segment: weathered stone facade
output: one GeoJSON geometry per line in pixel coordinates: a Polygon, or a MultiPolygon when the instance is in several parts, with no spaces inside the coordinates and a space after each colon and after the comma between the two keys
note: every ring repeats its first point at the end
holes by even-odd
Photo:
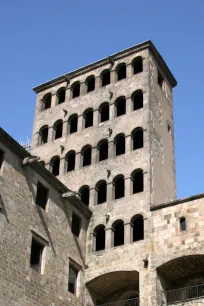
{"type": "Polygon", "coordinates": [[[156,306],[183,302],[177,305],[203,305],[204,287],[204,259],[203,214],[204,194],[176,201],[172,88],[176,85],[176,81],[160,55],[151,42],[146,42],[36,87],[37,99],[31,155],[40,157],[45,163],[45,168],[36,161],[32,164],[22,166],[22,159],[28,157],[28,153],[13,149],[6,139],[0,147],[6,153],[2,171],[0,192],[5,203],[5,213],[1,214],[2,248],[5,254],[2,258],[2,282],[5,294],[0,305],[84,305],[88,306],[104,304],[116,306],[156,306]],[[48,242],[45,260],[45,268],[43,276],[29,267],[31,231],[35,232],[48,242]],[[40,178],[51,192],[48,210],[43,210],[36,206],[33,202],[37,182],[40,178]],[[78,266],[77,290],[75,295],[68,291],[70,259],[78,266]],[[72,212],[73,208],[80,217],[83,225],[79,238],[72,234],[72,212]],[[100,161],[100,141],[108,142],[108,158],[100,161]],[[101,105],[105,102],[109,107],[109,119],[101,123],[101,105]],[[85,155],[83,148],[91,147],[91,165],[83,166],[85,155]],[[78,117],[77,132],[71,133],[70,120],[75,113],[78,117]],[[135,147],[134,134],[135,129],[142,131],[142,144],[135,147]],[[68,171],[68,152],[75,152],[75,160],[72,171],[68,171]],[[101,182],[106,184],[106,195],[99,205],[99,187],[101,182]],[[122,115],[118,115],[119,107],[117,103],[121,97],[126,100],[126,108],[122,115]],[[86,110],[93,109],[93,122],[86,128],[86,110]],[[124,137],[124,151],[117,154],[117,138],[124,137]],[[134,97],[137,92],[142,92],[142,105],[135,107],[134,97]],[[110,71],[110,83],[103,86],[103,71],[110,71]],[[16,240],[16,250],[12,252],[13,259],[4,260],[14,242],[16,240]],[[11,283],[13,287],[12,294],[7,294],[8,283],[12,274],[17,275],[11,283]],[[89,195],[84,201],[89,207],[84,206],[81,187],[86,187],[89,195]],[[92,75],[95,80],[95,89],[89,91],[88,81],[92,75]],[[74,97],[73,84],[80,84],[80,96],[74,97]],[[119,67],[125,67],[126,75],[119,80],[119,67]],[[57,170],[54,174],[53,157],[57,157],[59,162],[57,170]],[[61,119],[63,130],[57,133],[56,125],[61,119]],[[51,94],[48,107],[45,107],[45,96],[51,94]],[[65,98],[60,102],[60,91],[63,87],[65,98]],[[44,127],[49,130],[43,136],[41,131],[44,127]],[[18,275],[15,264],[19,256],[18,275]],[[68,198],[62,198],[62,193],[68,193],[68,198]],[[133,65],[137,60],[140,64],[139,68],[133,65]],[[19,241],[19,232],[25,236],[19,241]],[[122,178],[121,185],[117,185],[118,179],[122,178]],[[134,180],[138,172],[140,180],[134,180]],[[120,194],[124,185],[124,194],[120,194]]]}

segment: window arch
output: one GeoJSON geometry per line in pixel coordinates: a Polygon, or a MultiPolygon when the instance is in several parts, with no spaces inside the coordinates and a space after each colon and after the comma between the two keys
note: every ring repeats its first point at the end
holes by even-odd
{"type": "Polygon", "coordinates": [[[62,88],[58,89],[57,94],[57,104],[60,104],[65,102],[65,99],[66,91],[65,87],[60,87],[62,88]]]}
{"type": "Polygon", "coordinates": [[[145,239],[144,238],[144,219],[142,215],[138,215],[134,216],[131,220],[132,228],[132,240],[133,242],[141,240],[145,239]]]}
{"type": "Polygon", "coordinates": [[[107,139],[103,139],[105,140],[101,140],[98,144],[97,147],[99,155],[99,162],[104,160],[108,159],[108,141],[107,139]]]}
{"type": "Polygon", "coordinates": [[[66,172],[69,172],[75,170],[75,166],[76,152],[73,150],[69,151],[65,156],[66,164],[65,163],[66,167],[66,172]]]}
{"type": "Polygon", "coordinates": [[[137,169],[133,171],[131,175],[132,183],[132,192],[133,194],[141,192],[144,190],[144,185],[143,170],[141,169],[137,169]]]}
{"type": "Polygon", "coordinates": [[[92,147],[90,145],[86,145],[81,151],[82,159],[82,167],[83,167],[87,166],[91,164],[92,152],[92,147]]]}
{"type": "Polygon", "coordinates": [[[48,129],[49,129],[47,125],[46,125],[42,127],[41,128],[39,131],[39,144],[46,144],[48,141],[48,129]]]}
{"type": "Polygon", "coordinates": [[[131,133],[132,143],[132,150],[136,150],[142,148],[143,146],[143,129],[140,127],[135,128],[131,133]]]}
{"type": "Polygon", "coordinates": [[[72,93],[72,98],[75,98],[80,96],[80,82],[78,81],[76,82],[74,82],[71,87],[72,93]]]}
{"type": "Polygon", "coordinates": [[[95,251],[100,251],[105,249],[105,226],[103,225],[99,225],[94,229],[93,233],[94,233],[95,240],[94,238],[95,242],[95,248],[94,246],[95,251]]]}
{"type": "Polygon", "coordinates": [[[102,87],[106,86],[106,85],[110,84],[110,70],[108,69],[104,70],[103,70],[101,74],[101,81],[102,87]]]}
{"type": "Polygon", "coordinates": [[[84,128],[87,128],[93,126],[93,110],[94,109],[90,108],[86,110],[85,110],[83,115],[84,119],[84,128]]]}
{"type": "Polygon", "coordinates": [[[54,135],[54,140],[55,140],[62,137],[63,125],[63,121],[61,120],[59,120],[55,122],[53,127],[54,135]]]}
{"type": "Polygon", "coordinates": [[[58,156],[53,157],[50,161],[50,171],[54,176],[58,176],[59,175],[60,165],[60,157],[58,156]]]}
{"type": "Polygon", "coordinates": [[[107,102],[105,102],[101,104],[99,108],[100,118],[100,122],[104,122],[109,120],[109,103],[107,102]]]}
{"type": "Polygon", "coordinates": [[[180,220],[180,231],[186,231],[186,218],[185,217],[181,217],[180,220]]]}
{"type": "Polygon", "coordinates": [[[117,79],[118,81],[126,78],[126,64],[124,63],[122,63],[118,65],[116,69],[117,77],[117,79]]]}
{"type": "Polygon", "coordinates": [[[123,175],[119,175],[115,177],[113,181],[114,191],[114,199],[119,199],[125,196],[125,182],[124,177],[123,175]]]}
{"type": "Polygon", "coordinates": [[[95,90],[95,77],[96,76],[92,75],[88,77],[85,82],[87,87],[87,93],[92,91],[95,90]]]}
{"type": "Polygon", "coordinates": [[[120,134],[116,135],[114,139],[115,149],[115,155],[117,156],[121,155],[125,153],[125,135],[123,134],[120,134]]]}
{"type": "Polygon", "coordinates": [[[107,201],[107,182],[104,180],[102,180],[98,182],[95,187],[97,194],[97,204],[101,204],[107,201]]]}
{"type": "Polygon", "coordinates": [[[112,226],[114,239],[113,238],[114,246],[114,247],[122,245],[124,245],[124,222],[122,220],[118,220],[114,222],[112,226]]]}
{"type": "Polygon", "coordinates": [[[133,74],[141,73],[143,70],[143,60],[141,56],[136,57],[135,60],[134,58],[132,62],[133,74]]]}
{"type": "Polygon", "coordinates": [[[42,102],[42,110],[45,110],[51,107],[51,101],[52,97],[51,93],[48,93],[43,97],[42,102]]]}
{"type": "Polygon", "coordinates": [[[74,114],[70,116],[68,120],[69,126],[69,133],[71,134],[77,132],[78,122],[78,118],[77,114],[74,114]]]}
{"type": "Polygon", "coordinates": [[[116,112],[116,116],[118,117],[122,115],[126,114],[126,98],[122,96],[122,97],[117,98],[115,102],[116,112]]]}
{"type": "Polygon", "coordinates": [[[87,206],[89,206],[89,192],[90,194],[89,190],[89,186],[85,185],[83,186],[79,189],[79,193],[78,191],[81,201],[87,206]]]}
{"type": "Polygon", "coordinates": [[[143,94],[142,90],[138,90],[134,92],[131,97],[132,101],[132,109],[133,111],[137,110],[141,108],[143,108],[143,94]]]}

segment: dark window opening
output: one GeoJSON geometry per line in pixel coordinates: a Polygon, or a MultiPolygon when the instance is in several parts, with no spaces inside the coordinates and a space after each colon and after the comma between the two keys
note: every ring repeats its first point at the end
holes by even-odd
{"type": "Polygon", "coordinates": [[[181,217],[183,218],[180,218],[180,229],[181,231],[185,231],[186,229],[186,221],[185,217],[181,217]]]}
{"type": "Polygon", "coordinates": [[[105,228],[104,226],[100,226],[95,232],[95,239],[96,243],[95,247],[95,251],[100,251],[105,249],[105,228]]]}
{"type": "Polygon", "coordinates": [[[83,167],[90,165],[91,165],[91,161],[92,149],[91,147],[88,147],[82,151],[83,161],[83,167]]]}
{"type": "Polygon", "coordinates": [[[171,135],[172,134],[171,127],[168,123],[167,128],[169,135],[171,135]]]}
{"type": "Polygon", "coordinates": [[[124,244],[124,223],[125,222],[121,221],[117,223],[116,223],[114,227],[114,247],[119,246],[124,244]]]}
{"type": "Polygon", "coordinates": [[[100,109],[100,114],[101,120],[99,121],[104,122],[109,120],[109,104],[107,104],[103,105],[100,109]]]}
{"type": "Polygon", "coordinates": [[[108,159],[108,141],[106,141],[102,142],[102,143],[98,145],[99,155],[99,161],[102,161],[108,159]]]}
{"type": "Polygon", "coordinates": [[[57,93],[58,99],[58,104],[64,103],[65,102],[65,98],[66,92],[65,88],[60,89],[57,93]]]}
{"type": "Polygon", "coordinates": [[[141,170],[136,170],[132,176],[130,177],[132,177],[133,187],[133,194],[141,192],[144,190],[143,175],[143,171],[141,170]]]}
{"type": "Polygon", "coordinates": [[[39,133],[40,139],[39,143],[42,144],[46,144],[48,141],[48,127],[44,127],[42,128],[41,128],[39,133]]]}
{"type": "Polygon", "coordinates": [[[75,165],[76,153],[74,152],[70,152],[66,155],[67,167],[67,172],[72,171],[75,169],[75,165]]]}
{"type": "Polygon", "coordinates": [[[125,185],[124,177],[122,176],[118,178],[117,177],[117,181],[116,179],[114,183],[115,187],[115,199],[119,199],[123,197],[124,197],[125,185]]]}
{"type": "Polygon", "coordinates": [[[141,240],[145,239],[144,238],[144,221],[143,216],[139,216],[135,218],[132,223],[133,227],[133,242],[141,240]]]}
{"type": "Polygon", "coordinates": [[[125,153],[125,136],[123,135],[119,136],[116,136],[115,140],[116,154],[115,152],[116,156],[117,156],[121,155],[125,153]]]}
{"type": "Polygon", "coordinates": [[[159,86],[163,89],[163,86],[164,80],[160,72],[158,70],[158,82],[159,86]]]}
{"type": "Polygon", "coordinates": [[[42,244],[38,241],[32,237],[31,251],[30,260],[30,267],[34,269],[39,272],[41,272],[42,255],[43,253],[44,245],[42,244]]]}
{"type": "Polygon", "coordinates": [[[81,199],[82,202],[87,206],[89,206],[89,188],[87,185],[86,187],[82,187],[79,192],[81,199]]]}
{"type": "Polygon", "coordinates": [[[116,109],[116,116],[118,117],[122,115],[126,114],[126,99],[124,98],[121,98],[117,99],[115,103],[116,109]]]}
{"type": "Polygon", "coordinates": [[[75,98],[80,96],[80,83],[76,83],[72,85],[72,97],[75,98]]]}
{"type": "Polygon", "coordinates": [[[76,295],[77,284],[77,280],[78,272],[75,268],[70,265],[69,266],[69,276],[68,287],[68,291],[75,295],[76,295]]]}
{"type": "Polygon", "coordinates": [[[120,65],[119,66],[117,69],[117,79],[118,81],[126,78],[126,65],[124,64],[120,65]]]}
{"type": "Polygon", "coordinates": [[[97,194],[97,204],[101,204],[105,202],[106,202],[107,198],[107,185],[105,181],[100,183],[99,183],[97,187],[96,186],[97,194]]]}
{"type": "Polygon", "coordinates": [[[87,83],[87,92],[91,92],[91,91],[95,90],[95,77],[91,77],[87,80],[86,85],[87,83]]]}
{"type": "Polygon", "coordinates": [[[48,94],[44,96],[43,101],[43,110],[45,110],[51,107],[51,96],[52,98],[51,94],[48,94]]]}
{"type": "Polygon", "coordinates": [[[38,182],[37,186],[36,203],[39,206],[44,209],[45,209],[47,204],[48,198],[48,189],[45,187],[39,182],[38,182]]]}
{"type": "Polygon", "coordinates": [[[1,170],[4,160],[4,151],[0,149],[0,170],[1,170]]]}
{"type": "Polygon", "coordinates": [[[133,107],[133,111],[143,108],[143,92],[139,90],[140,91],[135,91],[137,92],[133,93],[132,98],[133,107]]]}
{"type": "Polygon", "coordinates": [[[110,71],[108,70],[104,70],[106,71],[102,72],[101,76],[102,82],[102,87],[107,85],[110,84],[110,71]]]}
{"type": "Polygon", "coordinates": [[[84,113],[85,127],[86,128],[93,126],[93,110],[89,110],[84,113]]]}
{"type": "Polygon", "coordinates": [[[133,68],[133,72],[134,74],[141,73],[143,70],[143,61],[142,57],[137,57],[139,58],[134,59],[132,64],[133,68]]]}
{"type": "Polygon", "coordinates": [[[55,140],[62,137],[63,123],[64,122],[60,121],[59,122],[54,124],[55,136],[54,138],[55,140]]]}
{"type": "Polygon", "coordinates": [[[51,172],[54,176],[58,176],[59,175],[60,163],[60,159],[61,158],[57,157],[53,159],[52,159],[50,163],[51,167],[51,172]]]}
{"type": "Polygon", "coordinates": [[[70,134],[77,132],[78,121],[78,117],[77,115],[73,115],[69,120],[70,130],[70,134]]]}
{"type": "Polygon", "coordinates": [[[73,213],[72,218],[72,233],[77,237],[79,237],[81,228],[81,220],[77,215],[73,213]]]}
{"type": "Polygon", "coordinates": [[[131,133],[133,144],[133,150],[135,150],[139,149],[143,147],[143,129],[139,128],[138,128],[131,133]]]}

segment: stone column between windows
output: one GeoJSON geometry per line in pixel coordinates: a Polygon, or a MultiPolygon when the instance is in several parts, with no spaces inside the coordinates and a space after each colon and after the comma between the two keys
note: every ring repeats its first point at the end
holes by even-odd
{"type": "Polygon", "coordinates": [[[115,83],[117,78],[116,75],[116,71],[114,70],[113,69],[110,73],[110,82],[111,84],[115,83]]]}
{"type": "Polygon", "coordinates": [[[126,179],[125,177],[125,195],[126,197],[130,195],[131,193],[131,184],[132,182],[131,177],[127,177],[126,179]]]}
{"type": "Polygon", "coordinates": [[[106,228],[105,231],[106,231],[105,236],[105,249],[111,249],[109,248],[113,247],[113,231],[111,227],[110,228],[106,228]]]}
{"type": "Polygon", "coordinates": [[[72,91],[70,87],[68,87],[67,89],[66,87],[65,101],[65,102],[71,100],[72,98],[72,91]]]}
{"type": "Polygon", "coordinates": [[[125,223],[124,224],[124,244],[130,244],[132,241],[132,224],[129,222],[125,223]]]}
{"type": "Polygon", "coordinates": [[[99,76],[98,75],[95,79],[95,90],[99,90],[97,89],[101,88],[101,77],[99,76]]]}
{"type": "Polygon", "coordinates": [[[114,118],[115,118],[115,105],[113,101],[110,102],[109,111],[109,118],[110,120],[114,118]]]}
{"type": "Polygon", "coordinates": [[[75,170],[79,170],[81,167],[81,152],[77,152],[76,155],[75,159],[76,157],[75,164],[75,170]]]}
{"type": "Polygon", "coordinates": [[[111,158],[115,156],[115,144],[113,140],[111,141],[109,141],[108,144],[108,158],[111,158]]]}
{"type": "Polygon", "coordinates": [[[64,157],[60,159],[60,168],[59,175],[61,176],[65,174],[65,162],[66,162],[64,157]]]}
{"type": "Polygon", "coordinates": [[[91,163],[92,164],[96,164],[97,162],[98,151],[97,147],[92,147],[91,163]]]}
{"type": "Polygon", "coordinates": [[[51,143],[53,140],[53,126],[51,127],[49,127],[48,132],[48,143],[51,143]]]}
{"type": "Polygon", "coordinates": [[[125,145],[126,153],[129,153],[131,150],[131,140],[132,140],[130,135],[127,135],[125,138],[125,145]]]}
{"type": "Polygon", "coordinates": [[[113,197],[113,187],[112,182],[108,182],[107,185],[107,202],[111,202],[113,197]]]}
{"type": "Polygon", "coordinates": [[[90,188],[89,191],[89,207],[92,208],[94,207],[95,203],[95,188],[90,188]]]}
{"type": "Polygon", "coordinates": [[[57,97],[56,93],[53,93],[51,99],[51,107],[54,107],[56,105],[56,101],[57,97]]]}
{"type": "Polygon", "coordinates": [[[81,132],[83,129],[83,125],[84,119],[83,115],[79,115],[78,118],[78,132],[81,132]]]}
{"type": "Polygon", "coordinates": [[[87,92],[87,86],[85,82],[81,83],[80,84],[80,96],[83,95],[85,95],[87,92]]]}
{"type": "Polygon", "coordinates": [[[131,97],[127,97],[126,100],[126,113],[129,114],[132,112],[132,101],[131,97]]]}
{"type": "Polygon", "coordinates": [[[67,136],[68,132],[68,125],[69,125],[68,121],[64,121],[63,124],[63,132],[62,137],[65,138],[67,136]]]}
{"type": "Polygon", "coordinates": [[[128,78],[132,76],[132,65],[131,64],[127,64],[126,67],[126,77],[128,78]]]}

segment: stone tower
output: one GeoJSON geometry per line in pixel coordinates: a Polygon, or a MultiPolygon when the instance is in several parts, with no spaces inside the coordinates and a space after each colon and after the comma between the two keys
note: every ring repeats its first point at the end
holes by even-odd
{"type": "Polygon", "coordinates": [[[34,88],[37,95],[37,99],[32,142],[32,154],[40,156],[42,163],[70,189],[75,192],[92,211],[92,216],[88,230],[86,265],[87,263],[85,297],[87,305],[97,305],[123,299],[136,299],[140,297],[140,305],[154,305],[155,285],[154,277],[144,269],[148,262],[152,248],[148,240],[151,226],[149,221],[151,214],[150,208],[176,199],[172,96],[172,88],[176,85],[176,81],[162,58],[150,40],[142,43],[45,83],[34,88]],[[152,302],[148,302],[151,296],[152,302]]]}

